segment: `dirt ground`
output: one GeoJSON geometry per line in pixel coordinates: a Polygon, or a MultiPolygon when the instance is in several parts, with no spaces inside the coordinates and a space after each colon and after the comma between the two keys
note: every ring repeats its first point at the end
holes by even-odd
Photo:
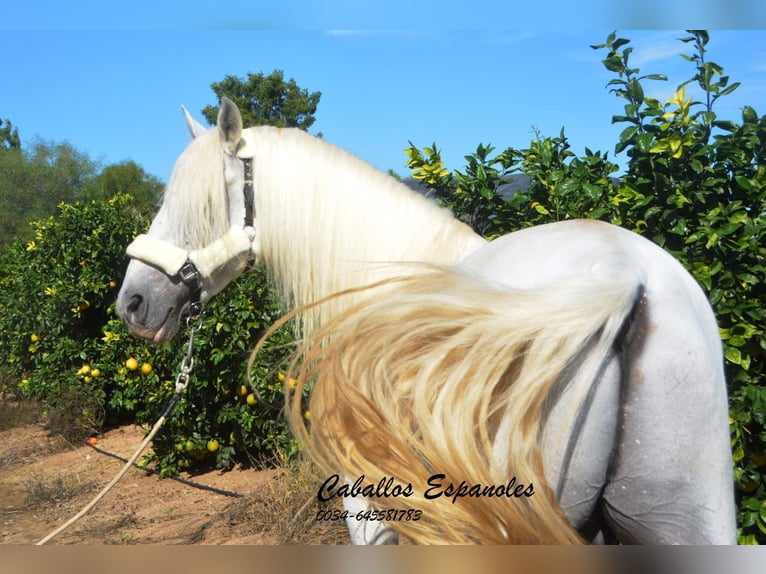
{"type": "MultiPolygon", "coordinates": [[[[219,545],[280,544],[348,544],[348,536],[342,523],[316,522],[316,479],[307,472],[282,469],[260,470],[236,468],[228,472],[210,471],[194,475],[184,474],[179,478],[241,495],[236,497],[211,491],[170,479],[162,479],[134,466],[89,514],[52,540],[49,544],[200,544],[219,545]]],[[[86,444],[67,444],[61,437],[51,436],[41,425],[27,425],[0,432],[0,544],[34,544],[78,512],[117,474],[125,463],[97,449],[129,459],[144,437],[139,427],[124,427],[112,430],[99,437],[96,449],[86,444]]]]}

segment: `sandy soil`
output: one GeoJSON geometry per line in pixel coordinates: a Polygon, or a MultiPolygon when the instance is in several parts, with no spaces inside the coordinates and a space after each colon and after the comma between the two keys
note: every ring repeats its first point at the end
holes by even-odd
{"type": "MultiPolygon", "coordinates": [[[[235,469],[227,472],[209,471],[192,476],[185,474],[180,478],[242,495],[233,497],[162,478],[133,467],[92,511],[53,540],[49,544],[222,544],[349,543],[343,524],[315,522],[317,503],[314,479],[305,473],[280,469],[269,470],[235,469]]],[[[34,544],[77,513],[115,476],[124,463],[86,444],[68,445],[59,437],[51,436],[40,425],[28,425],[0,432],[0,544],[34,544]]],[[[96,445],[99,450],[129,458],[143,439],[142,429],[135,427],[122,427],[105,433],[96,445]]]]}

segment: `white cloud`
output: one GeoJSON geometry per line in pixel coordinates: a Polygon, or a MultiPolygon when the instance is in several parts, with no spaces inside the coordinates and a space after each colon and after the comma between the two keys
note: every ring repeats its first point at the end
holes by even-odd
{"type": "Polygon", "coordinates": [[[683,33],[676,31],[662,31],[648,36],[644,36],[637,40],[630,43],[634,48],[630,58],[630,62],[631,66],[635,66],[642,67],[658,61],[676,57],[683,52],[684,44],[680,43],[679,40],[683,33]]]}

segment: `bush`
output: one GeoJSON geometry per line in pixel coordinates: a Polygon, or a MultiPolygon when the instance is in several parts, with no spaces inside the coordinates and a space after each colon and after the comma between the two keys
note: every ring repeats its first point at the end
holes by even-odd
{"type": "Polygon", "coordinates": [[[0,257],[0,361],[18,383],[17,388],[24,397],[41,401],[56,413],[69,412],[76,406],[78,415],[61,421],[66,425],[53,429],[70,437],[90,432],[99,426],[105,398],[101,379],[86,396],[76,388],[74,374],[82,364],[83,359],[93,352],[116,294],[120,267],[126,265],[125,246],[137,231],[139,219],[124,215],[130,196],[117,196],[107,202],[61,204],[59,215],[32,223],[33,239],[25,243],[18,238],[0,257]]]}
{"type": "Polygon", "coordinates": [[[740,123],[718,119],[713,109],[716,101],[736,89],[719,65],[705,60],[708,34],[693,30],[681,41],[694,47],[693,54],[683,56],[695,66],[695,76],[679,86],[673,98],[665,103],[644,96],[643,81],[664,81],[662,74],[639,76],[639,69],[629,67],[630,42],[611,34],[606,42],[593,48],[608,51],[603,63],[616,77],[607,84],[616,95],[625,100],[624,115],[613,116],[613,122],[627,123],[614,150],[628,153],[628,172],[617,181],[611,177],[618,167],[599,152],[575,157],[562,130],[559,138],[536,138],[526,150],[507,149],[493,156],[491,147],[482,145],[469,157],[465,171],[450,174],[444,169],[436,145],[420,150],[411,145],[407,152],[412,175],[425,183],[442,202],[489,239],[531,225],[588,216],[622,225],[653,240],[680,260],[706,291],[720,323],[730,401],[730,418],[739,510],[739,540],[743,543],[766,543],[766,388],[762,387],[766,362],[766,348],[764,295],[766,291],[766,254],[764,208],[766,201],[766,118],[745,105],[740,123]],[[700,86],[704,101],[694,101],[685,95],[688,84],[700,86]],[[513,186],[520,172],[527,187],[510,195],[502,192],[513,186]]]}
{"type": "MultiPolygon", "coordinates": [[[[119,281],[129,261],[124,250],[136,234],[144,231],[148,223],[139,213],[129,211],[131,196],[118,194],[109,200],[59,205],[59,215],[32,223],[34,238],[26,243],[18,239],[0,255],[0,363],[4,365],[1,380],[6,381],[5,394],[41,401],[47,409],[49,428],[75,441],[100,430],[102,424],[115,425],[121,423],[153,424],[174,392],[175,375],[186,352],[182,340],[155,347],[131,336],[113,310],[119,281]]],[[[281,314],[261,271],[245,275],[208,306],[195,341],[195,358],[191,384],[154,442],[152,457],[163,476],[202,463],[225,469],[238,461],[291,456],[296,448],[280,415],[283,384],[277,366],[289,351],[291,338],[287,328],[274,335],[252,373],[256,389],[239,390],[247,385],[246,362],[259,335],[281,314]]]]}

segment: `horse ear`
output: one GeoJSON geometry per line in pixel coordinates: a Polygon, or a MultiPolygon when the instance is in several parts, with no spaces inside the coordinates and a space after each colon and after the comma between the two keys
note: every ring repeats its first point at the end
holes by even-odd
{"type": "Polygon", "coordinates": [[[187,109],[182,105],[182,109],[186,122],[188,128],[192,137],[195,138],[201,135],[207,131],[207,129],[191,116],[187,109]]]}
{"type": "Polygon", "coordinates": [[[241,114],[238,108],[230,99],[223,97],[221,101],[217,124],[221,139],[222,144],[229,153],[235,154],[240,143],[243,126],[241,114]]]}

